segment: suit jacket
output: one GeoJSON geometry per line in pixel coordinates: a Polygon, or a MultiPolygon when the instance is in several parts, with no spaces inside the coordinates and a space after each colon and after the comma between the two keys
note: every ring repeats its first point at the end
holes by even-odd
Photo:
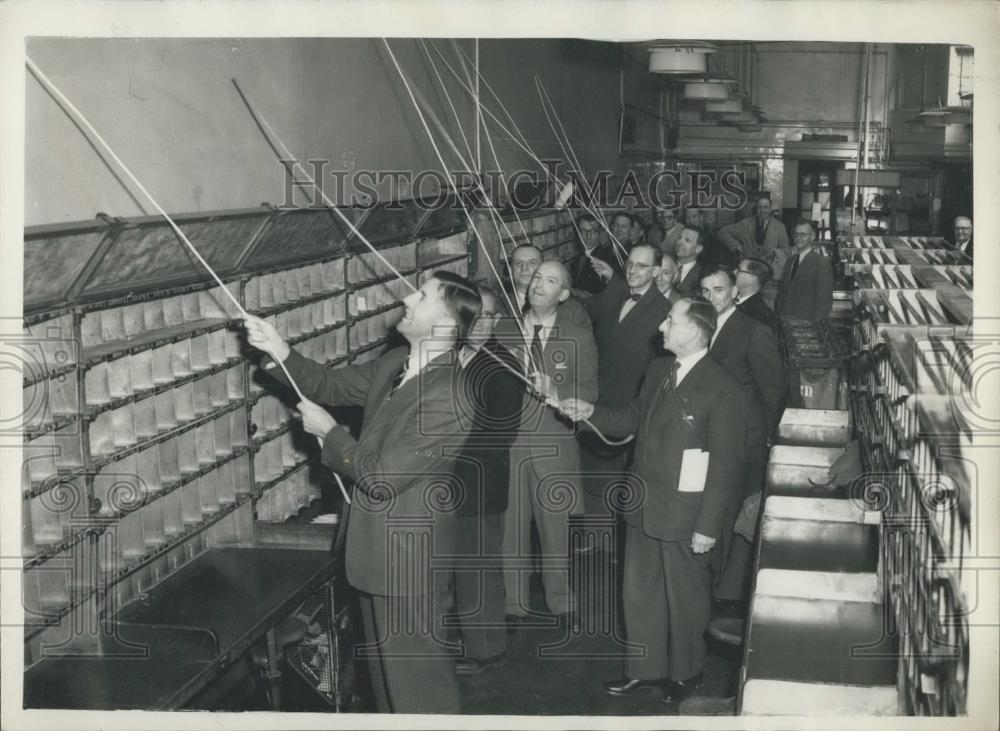
{"type": "Polygon", "coordinates": [[[799,265],[793,278],[791,273],[793,261],[797,253],[785,263],[775,308],[778,315],[813,318],[829,318],[832,309],[833,269],[829,258],[824,256],[814,248],[805,257],[799,265]]]}
{"type": "Polygon", "coordinates": [[[776,433],[785,404],[787,385],[783,366],[773,331],[736,309],[718,332],[709,351],[710,356],[731,374],[744,390],[746,411],[744,419],[747,425],[746,436],[747,458],[766,449],[766,439],[776,433]]]}
{"type": "Polygon", "coordinates": [[[769,220],[765,234],[763,247],[758,246],[756,239],[756,216],[752,215],[735,223],[724,226],[717,233],[717,239],[732,251],[741,251],[740,256],[761,258],[772,266],[773,271],[781,272],[785,261],[793,254],[785,226],[773,216],[769,220]]]}
{"type": "Polygon", "coordinates": [[[764,300],[760,290],[756,293],[736,305],[737,309],[744,314],[769,327],[778,336],[778,319],[774,312],[767,304],[764,300]]]}
{"type": "MultiPolygon", "coordinates": [[[[355,482],[351,504],[346,513],[346,571],[349,582],[360,591],[383,596],[420,595],[432,590],[430,574],[431,553],[449,556],[458,488],[454,483],[455,454],[464,447],[470,426],[457,407],[456,386],[466,377],[458,368],[454,353],[442,354],[391,395],[392,385],[408,355],[408,348],[396,348],[376,360],[360,365],[329,367],[310,360],[292,350],[284,364],[308,399],[324,405],[355,405],[364,406],[363,424],[357,441],[344,427],[336,426],[327,433],[322,446],[321,460],[327,467],[355,482]]],[[[284,382],[280,369],[272,367],[266,371],[284,382]]]]}
{"type": "Polygon", "coordinates": [[[660,247],[663,252],[668,253],[672,256],[676,256],[676,246],[684,227],[684,226],[680,224],[667,231],[664,232],[664,236],[660,247]]]}
{"type": "Polygon", "coordinates": [[[464,397],[460,404],[461,411],[472,418],[472,427],[464,450],[457,458],[455,472],[462,490],[461,499],[456,513],[459,517],[493,514],[505,511],[508,505],[510,448],[518,432],[525,389],[525,384],[509,369],[522,374],[523,369],[517,359],[494,338],[490,338],[463,368],[466,376],[462,381],[465,387],[464,397]]]}
{"type": "MultiPolygon", "coordinates": [[[[580,250],[568,266],[572,280],[572,288],[593,294],[603,291],[606,284],[604,280],[597,274],[585,253],[580,250]]],[[[591,251],[591,255],[609,264],[618,276],[624,277],[624,268],[615,252],[613,243],[601,243],[591,251]]],[[[618,251],[622,262],[628,257],[626,253],[618,251]]]]}
{"type": "Polygon", "coordinates": [[[701,264],[696,261],[694,265],[688,273],[673,289],[681,296],[686,296],[700,294],[701,264]]]}
{"type": "Polygon", "coordinates": [[[668,384],[673,355],[655,359],[648,368],[639,396],[624,406],[597,405],[591,418],[594,425],[608,436],[637,435],[634,460],[631,469],[643,491],[625,511],[625,519],[632,527],[641,527],[648,536],[664,541],[690,541],[693,531],[715,539],[721,537],[728,528],[726,524],[741,494],[743,444],[745,440],[744,391],[731,375],[710,357],[704,357],[694,365],[674,391],[668,384]],[[707,450],[710,454],[704,492],[681,492],[678,488],[683,455],[686,449],[707,450]]]}
{"type": "MultiPolygon", "coordinates": [[[[519,347],[523,340],[520,327],[521,316],[518,312],[516,318],[506,300],[502,295],[499,303],[505,315],[495,324],[494,337],[507,348],[519,347]]],[[[574,324],[581,327],[592,328],[592,322],[591,317],[583,301],[572,294],[568,299],[559,304],[558,308],[566,322],[574,324]]],[[[516,299],[511,291],[504,290],[512,304],[516,306],[516,299]]]]}
{"type": "MultiPolygon", "coordinates": [[[[525,449],[538,467],[540,474],[559,475],[581,495],[582,481],[575,425],[559,415],[553,408],[542,403],[533,395],[526,393],[523,401],[520,429],[513,447],[525,449]]],[[[554,328],[542,350],[541,370],[551,378],[560,399],[577,398],[592,402],[598,400],[597,349],[591,328],[568,321],[565,311],[560,307],[557,311],[554,328]]],[[[522,339],[519,346],[510,348],[519,361],[523,364],[528,345],[522,339]]]]}
{"type": "Polygon", "coordinates": [[[964,253],[964,255],[968,257],[970,261],[974,259],[974,237],[971,237],[969,240],[967,245],[964,250],[956,243],[952,243],[952,247],[957,251],[964,253]]]}
{"type": "Polygon", "coordinates": [[[668,315],[672,305],[653,284],[633,306],[623,320],[619,321],[620,312],[629,292],[626,281],[616,276],[609,283],[603,292],[593,297],[587,306],[595,322],[595,337],[599,353],[598,379],[601,402],[610,405],[625,404],[637,395],[643,378],[652,359],[662,353],[659,326],[668,315]]]}

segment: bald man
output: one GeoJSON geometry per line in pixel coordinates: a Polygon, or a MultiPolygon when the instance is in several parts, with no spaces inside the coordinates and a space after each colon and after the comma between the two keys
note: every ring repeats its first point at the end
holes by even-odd
{"type": "Polygon", "coordinates": [[[567,628],[579,628],[575,599],[569,588],[568,541],[569,516],[582,512],[582,492],[579,449],[573,425],[560,418],[538,393],[546,394],[552,402],[572,397],[593,401],[598,396],[597,349],[591,328],[571,321],[561,304],[570,297],[571,278],[565,266],[557,261],[544,261],[538,266],[526,291],[529,308],[524,317],[525,331],[520,343],[512,342],[510,348],[537,386],[534,395],[527,393],[523,402],[520,428],[511,450],[509,501],[504,523],[504,579],[507,622],[513,626],[529,614],[529,585],[531,561],[531,521],[535,520],[541,544],[540,567],[546,603],[551,614],[557,615],[567,628]]]}
{"type": "Polygon", "coordinates": [[[973,226],[971,218],[964,216],[960,216],[955,219],[953,226],[954,228],[954,247],[959,251],[965,254],[971,260],[973,257],[973,226]]]}

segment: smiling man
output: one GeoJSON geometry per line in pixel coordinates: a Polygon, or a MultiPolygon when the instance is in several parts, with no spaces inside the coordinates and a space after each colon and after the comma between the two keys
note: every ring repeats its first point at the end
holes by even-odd
{"type": "MultiPolygon", "coordinates": [[[[617,406],[627,403],[637,395],[648,365],[660,352],[660,339],[657,335],[658,326],[668,315],[671,305],[655,284],[665,257],[659,249],[647,244],[639,244],[629,253],[624,280],[615,274],[603,292],[588,300],[586,304],[594,320],[595,334],[599,354],[598,379],[601,404],[617,406]]],[[[585,475],[584,479],[587,515],[606,519],[612,516],[608,494],[622,479],[628,447],[609,447],[591,432],[581,432],[579,439],[582,449],[581,458],[585,475]]]]}
{"type": "MultiPolygon", "coordinates": [[[[569,516],[581,510],[581,468],[575,429],[535,395],[525,395],[519,431],[511,450],[509,503],[504,522],[504,576],[508,622],[513,626],[530,613],[529,592],[532,518],[536,523],[541,545],[541,574],[546,602],[551,613],[558,616],[569,629],[577,628],[576,603],[569,586],[568,543],[569,516]]],[[[527,294],[530,308],[524,318],[524,333],[521,342],[510,346],[540,391],[551,399],[597,398],[597,349],[590,326],[569,321],[566,309],[559,305],[570,297],[569,273],[561,263],[547,260],[537,268],[527,294]]]]}
{"type": "Polygon", "coordinates": [[[704,636],[711,615],[711,558],[739,489],[745,421],[743,391],[730,374],[708,355],[708,344],[715,330],[716,314],[711,304],[699,296],[679,299],[660,326],[664,347],[673,355],[651,362],[638,396],[623,406],[612,407],[576,399],[563,400],[561,410],[571,420],[589,419],[608,436],[636,435],[635,457],[630,470],[645,490],[625,517],[627,523],[622,592],[627,641],[644,649],[644,654],[632,653],[625,660],[624,678],[604,684],[605,691],[615,696],[631,695],[645,688],[659,688],[663,702],[676,703],[686,698],[701,681],[706,651],[704,636]]]}
{"type": "Polygon", "coordinates": [[[282,361],[307,399],[298,404],[304,430],[319,439],[323,464],[354,482],[353,499],[340,530],[346,530],[346,579],[358,590],[366,643],[356,649],[367,655],[378,711],[402,713],[459,713],[460,707],[454,666],[435,630],[440,628],[446,594],[438,589],[443,573],[435,560],[452,555],[454,520],[450,507],[434,511],[436,486],[453,478],[455,452],[465,445],[469,427],[460,417],[455,395],[463,380],[456,353],[481,309],[481,297],[471,281],[441,270],[403,300],[405,311],[396,329],[410,343],[366,364],[330,367],[312,361],[292,350],[268,321],[251,316],[244,320],[248,343],[270,355],[264,360],[264,370],[283,383],[285,379],[273,359],[282,361]],[[324,406],[363,405],[365,418],[358,440],[337,424],[324,406]],[[413,632],[412,627],[431,629],[413,632]]]}

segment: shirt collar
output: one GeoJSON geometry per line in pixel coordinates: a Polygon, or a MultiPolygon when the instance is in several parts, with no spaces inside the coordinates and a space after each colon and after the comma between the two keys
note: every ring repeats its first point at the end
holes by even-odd
{"type": "Polygon", "coordinates": [[[810,245],[808,248],[801,252],[798,252],[799,263],[801,264],[804,259],[809,253],[813,251],[815,245],[810,245]]]}
{"type": "Polygon", "coordinates": [[[733,314],[737,310],[734,304],[726,312],[721,314],[717,316],[717,320],[716,329],[714,335],[717,336],[726,322],[733,314]]]}
{"type": "Polygon", "coordinates": [[[557,308],[548,316],[544,318],[538,318],[534,310],[529,310],[524,319],[526,325],[531,326],[527,329],[532,329],[534,325],[541,325],[544,329],[549,330],[554,326],[557,314],[557,308]]]}
{"type": "Polygon", "coordinates": [[[702,358],[706,356],[708,352],[708,348],[703,349],[682,357],[678,357],[676,361],[679,367],[677,374],[677,382],[680,383],[683,378],[702,358]]]}

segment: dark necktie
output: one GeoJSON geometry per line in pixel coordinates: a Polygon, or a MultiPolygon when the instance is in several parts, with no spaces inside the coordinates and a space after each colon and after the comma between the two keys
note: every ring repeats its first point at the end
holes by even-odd
{"type": "Polygon", "coordinates": [[[542,361],[541,332],[544,326],[535,324],[533,330],[533,335],[529,347],[533,367],[541,371],[542,361]]]}
{"type": "Polygon", "coordinates": [[[678,362],[675,360],[671,367],[671,369],[667,380],[666,387],[669,392],[677,388],[678,380],[678,374],[680,366],[678,362]]]}
{"type": "Polygon", "coordinates": [[[759,249],[763,250],[766,236],[766,225],[758,219],[756,225],[756,242],[759,249]]]}
{"type": "Polygon", "coordinates": [[[642,295],[641,293],[630,293],[627,298],[629,300],[634,301],[632,302],[637,302],[641,299],[642,295]]]}
{"type": "Polygon", "coordinates": [[[800,263],[800,258],[797,252],[796,252],[793,259],[789,278],[790,280],[794,278],[800,263]]]}

